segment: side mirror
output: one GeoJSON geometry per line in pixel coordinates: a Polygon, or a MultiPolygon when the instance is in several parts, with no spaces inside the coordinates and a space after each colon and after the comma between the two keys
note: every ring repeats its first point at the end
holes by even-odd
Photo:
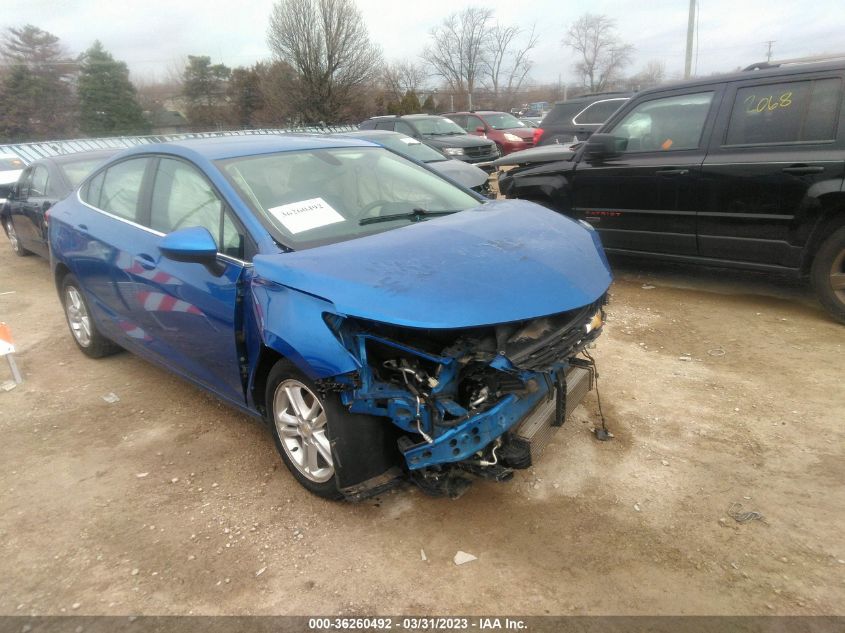
{"type": "Polygon", "coordinates": [[[478,126],[475,131],[480,133],[484,133],[486,132],[486,128],[482,126],[478,126]]]}
{"type": "Polygon", "coordinates": [[[587,139],[584,151],[584,158],[590,162],[598,162],[617,157],[621,154],[619,147],[621,140],[611,134],[598,133],[592,135],[587,139]]]}
{"type": "Polygon", "coordinates": [[[201,264],[214,274],[220,276],[226,267],[217,260],[218,249],[213,237],[205,227],[189,227],[169,233],[159,242],[159,249],[164,256],[174,261],[201,264]]]}

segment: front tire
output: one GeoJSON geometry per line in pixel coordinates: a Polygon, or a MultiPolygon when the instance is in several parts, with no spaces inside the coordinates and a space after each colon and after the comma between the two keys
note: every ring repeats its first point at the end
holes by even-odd
{"type": "Polygon", "coordinates": [[[96,327],[89,308],[78,281],[74,275],[68,274],[62,279],[61,290],[61,296],[67,322],[72,335],[76,344],[83,353],[91,358],[101,358],[115,353],[120,350],[118,346],[103,336],[96,327]]]}
{"type": "Polygon", "coordinates": [[[8,238],[10,242],[13,251],[17,256],[22,257],[30,254],[30,252],[22,247],[19,237],[18,237],[11,218],[7,218],[5,222],[5,226],[8,238]]]}
{"type": "Polygon", "coordinates": [[[277,448],[285,464],[302,486],[320,497],[334,500],[342,498],[338,485],[328,429],[344,413],[336,394],[329,394],[325,397],[320,396],[316,385],[287,360],[279,360],[268,375],[265,398],[270,425],[277,448]]]}
{"type": "Polygon", "coordinates": [[[815,256],[811,271],[811,280],[818,299],[825,309],[839,322],[845,323],[845,226],[838,229],[824,241],[815,256]]]}

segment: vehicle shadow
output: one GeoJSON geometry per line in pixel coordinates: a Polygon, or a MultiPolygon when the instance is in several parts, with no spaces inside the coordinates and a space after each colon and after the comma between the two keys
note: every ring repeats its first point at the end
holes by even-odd
{"type": "Polygon", "coordinates": [[[666,287],[676,289],[720,295],[722,301],[733,303],[750,303],[762,308],[776,308],[817,318],[830,319],[815,297],[808,280],[788,275],[726,268],[706,267],[640,258],[632,256],[608,255],[615,278],[618,282],[666,287]]]}

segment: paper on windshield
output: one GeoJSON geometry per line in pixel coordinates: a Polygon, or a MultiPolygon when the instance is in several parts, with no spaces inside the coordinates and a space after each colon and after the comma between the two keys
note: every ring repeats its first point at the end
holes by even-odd
{"type": "Polygon", "coordinates": [[[278,219],[284,227],[292,234],[296,234],[343,221],[346,219],[320,197],[268,208],[268,212],[278,219]]]}
{"type": "Polygon", "coordinates": [[[404,138],[400,138],[399,140],[409,145],[416,144],[421,144],[420,141],[410,137],[406,137],[404,138]]]}

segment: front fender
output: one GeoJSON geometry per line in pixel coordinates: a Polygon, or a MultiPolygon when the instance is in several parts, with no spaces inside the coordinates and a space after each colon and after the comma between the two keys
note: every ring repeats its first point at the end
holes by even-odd
{"type": "Polygon", "coordinates": [[[359,364],[349,351],[344,348],[323,319],[325,313],[338,314],[331,302],[260,278],[253,280],[250,289],[255,320],[263,344],[291,361],[305,374],[313,380],[344,374],[359,369],[359,364]]]}

